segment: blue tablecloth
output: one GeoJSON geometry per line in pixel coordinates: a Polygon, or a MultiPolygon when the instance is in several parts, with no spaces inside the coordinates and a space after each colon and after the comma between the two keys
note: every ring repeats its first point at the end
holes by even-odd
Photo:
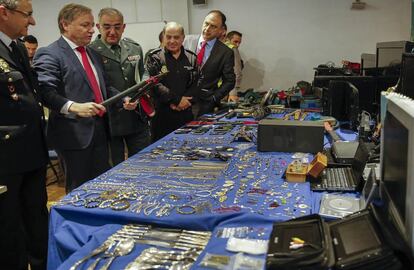
{"type": "MultiPolygon", "coordinates": [[[[287,165],[292,159],[292,153],[257,153],[254,142],[232,142],[233,135],[240,126],[225,135],[213,135],[171,134],[95,179],[85,184],[66,196],[60,204],[52,207],[50,217],[48,269],[67,269],[76,261],[100,245],[106,238],[117,230],[124,224],[136,223],[143,224],[156,224],[157,226],[209,231],[213,231],[213,236],[203,253],[208,252],[231,255],[225,248],[226,239],[214,237],[215,231],[223,227],[248,226],[254,228],[263,228],[265,237],[268,238],[274,222],[282,221],[297,217],[314,213],[316,208],[315,204],[317,196],[311,193],[309,183],[286,183],[282,177],[287,165]],[[220,149],[224,147],[224,153],[233,155],[229,161],[227,169],[221,172],[216,181],[206,180],[201,183],[215,185],[212,192],[198,192],[201,197],[185,195],[181,198],[195,204],[199,198],[209,203],[208,210],[195,214],[181,214],[173,210],[166,216],[156,217],[155,211],[148,215],[134,212],[134,200],[128,210],[116,211],[111,209],[89,208],[70,204],[76,196],[80,197],[95,192],[94,187],[106,183],[136,188],[152,181],[165,182],[171,181],[176,184],[189,183],[194,186],[201,184],[190,179],[172,178],[161,169],[167,166],[186,166],[195,161],[178,160],[177,149],[199,147],[204,150],[220,149]],[[232,190],[226,192],[226,199],[222,202],[218,201],[222,196],[216,196],[230,181],[232,190]],[[241,196],[236,195],[242,183],[248,183],[241,196]],[[147,168],[147,172],[142,172],[140,168],[147,168]],[[169,160],[160,158],[169,156],[169,160]],[[134,175],[134,169],[140,172],[134,175]]],[[[132,253],[113,262],[112,269],[121,269],[141,252],[145,245],[136,245],[132,253]]],[[[223,162],[213,158],[201,158],[200,161],[207,161],[213,164],[223,164],[223,162]]],[[[157,200],[168,200],[168,189],[157,200]]],[[[344,134],[351,139],[356,134],[344,134]]],[[[200,269],[195,262],[192,269],[200,269]]],[[[255,133],[255,126],[250,132],[255,133]]]]}

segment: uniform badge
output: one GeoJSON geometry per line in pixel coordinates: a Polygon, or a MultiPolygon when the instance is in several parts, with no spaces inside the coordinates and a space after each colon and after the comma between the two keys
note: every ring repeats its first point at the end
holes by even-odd
{"type": "Polygon", "coordinates": [[[11,96],[14,101],[17,101],[18,99],[18,95],[15,93],[14,92],[11,96]]]}
{"type": "Polygon", "coordinates": [[[140,59],[140,55],[130,55],[132,56],[128,56],[128,59],[130,62],[135,61],[139,61],[140,59]]]}
{"type": "Polygon", "coordinates": [[[167,73],[168,71],[167,67],[165,66],[167,65],[163,65],[161,68],[161,73],[167,73]]]}
{"type": "Polygon", "coordinates": [[[4,59],[0,58],[0,72],[5,73],[6,73],[10,72],[10,68],[9,65],[4,59]]]}

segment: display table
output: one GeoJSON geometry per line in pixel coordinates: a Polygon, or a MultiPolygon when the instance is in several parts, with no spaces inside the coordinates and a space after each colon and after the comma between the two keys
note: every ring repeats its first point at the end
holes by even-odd
{"type": "MultiPolygon", "coordinates": [[[[225,227],[248,227],[252,238],[268,239],[273,222],[282,221],[314,213],[315,208],[309,183],[288,183],[282,178],[287,165],[293,158],[292,153],[258,153],[254,142],[233,141],[234,135],[243,125],[235,125],[230,131],[218,134],[212,126],[205,134],[171,134],[93,180],[86,183],[66,196],[58,205],[52,207],[50,217],[48,269],[69,269],[71,265],[103,243],[107,238],[125,224],[152,224],[162,227],[213,232],[211,238],[199,259],[209,252],[232,255],[225,250],[226,238],[217,237],[217,231],[225,227]]],[[[126,256],[118,257],[112,264],[112,269],[122,269],[148,245],[137,243],[131,253],[126,256]]],[[[252,125],[247,129],[250,134],[256,134],[256,126],[252,125]]],[[[312,155],[304,155],[300,158],[311,160],[312,155]]],[[[196,261],[191,269],[201,269],[196,261]]],[[[350,133],[341,136],[356,137],[350,133]]]]}

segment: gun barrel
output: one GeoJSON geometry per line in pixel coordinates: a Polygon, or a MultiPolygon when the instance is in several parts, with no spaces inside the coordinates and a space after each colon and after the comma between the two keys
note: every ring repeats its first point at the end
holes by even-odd
{"type": "Polygon", "coordinates": [[[124,97],[130,95],[131,93],[135,93],[134,96],[138,96],[144,92],[146,90],[152,85],[158,83],[158,81],[168,73],[168,71],[167,71],[151,77],[150,78],[135,85],[121,92],[116,95],[105,100],[101,103],[101,105],[106,106],[108,106],[118,101],[124,97]]]}

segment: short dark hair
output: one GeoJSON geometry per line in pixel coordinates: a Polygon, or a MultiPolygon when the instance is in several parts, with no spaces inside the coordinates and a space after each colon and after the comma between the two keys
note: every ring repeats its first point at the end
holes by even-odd
{"type": "Polygon", "coordinates": [[[237,31],[231,31],[227,34],[226,38],[229,40],[233,38],[232,37],[235,35],[239,35],[238,36],[242,37],[242,33],[241,33],[237,31]]]}
{"type": "Polygon", "coordinates": [[[58,17],[58,24],[60,31],[61,34],[64,34],[63,21],[65,21],[69,23],[76,19],[79,15],[87,13],[92,13],[92,11],[90,8],[83,5],[71,3],[66,5],[60,10],[58,17]]]}
{"type": "Polygon", "coordinates": [[[24,37],[23,40],[25,42],[32,44],[38,44],[37,38],[35,36],[31,35],[28,35],[24,37]]]}
{"type": "Polygon", "coordinates": [[[222,25],[222,26],[226,25],[226,17],[224,13],[219,10],[212,10],[206,15],[209,15],[213,13],[214,13],[220,16],[221,17],[222,25]]]}

